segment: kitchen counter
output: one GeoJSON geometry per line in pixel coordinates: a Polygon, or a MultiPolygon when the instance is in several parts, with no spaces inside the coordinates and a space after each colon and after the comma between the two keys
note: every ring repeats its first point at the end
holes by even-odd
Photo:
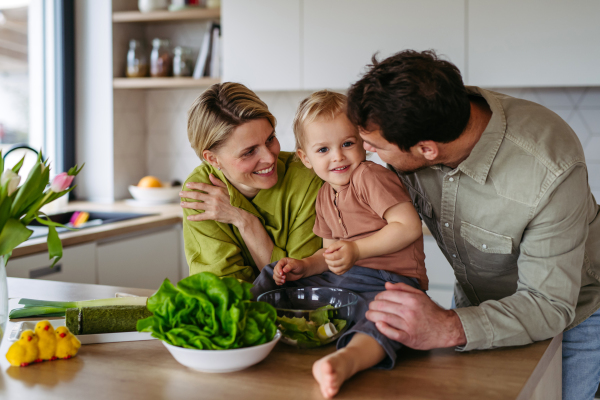
{"type": "MultiPolygon", "coordinates": [[[[155,215],[138,218],[82,229],[78,231],[59,233],[63,247],[91,242],[120,235],[176,224],[182,221],[183,213],[178,203],[173,203],[146,207],[133,206],[124,201],[112,203],[99,203],[81,201],[77,202],[71,202],[59,212],[71,211],[129,212],[143,214],[157,214],[155,215]]],[[[28,255],[46,252],[47,248],[46,237],[40,237],[26,241],[15,249],[12,254],[12,259],[28,255]]],[[[423,234],[431,235],[427,227],[423,223],[423,234]]]]}
{"type": "MultiPolygon", "coordinates": [[[[70,202],[66,208],[59,211],[91,211],[114,212],[127,212],[143,214],[157,214],[155,215],[121,221],[83,229],[77,231],[60,233],[59,236],[64,247],[96,241],[107,238],[180,223],[183,216],[182,210],[178,203],[174,203],[145,207],[133,206],[123,201],[108,204],[88,202],[70,202]]],[[[11,259],[33,254],[47,252],[46,236],[27,240],[15,249],[12,254],[11,259]]]]}
{"type": "MultiPolygon", "coordinates": [[[[280,343],[264,361],[243,371],[224,374],[207,374],[193,371],[177,363],[160,341],[146,341],[84,345],[76,358],[35,364],[28,367],[10,367],[4,356],[10,344],[6,339],[0,347],[0,387],[3,398],[37,400],[83,398],[87,400],[114,398],[125,399],[179,399],[194,398],[221,399],[322,399],[317,385],[311,374],[312,363],[321,357],[335,350],[333,345],[311,350],[299,350],[280,343]]],[[[401,351],[397,367],[390,371],[370,370],[360,373],[345,383],[336,399],[382,399],[443,400],[561,399],[561,334],[553,339],[525,346],[460,353],[451,348],[428,351],[401,351]]],[[[147,296],[153,294],[152,290],[8,278],[10,298],[31,297],[53,300],[79,300],[114,296],[115,291],[147,296]]],[[[15,323],[8,322],[7,333],[15,323]]]]}

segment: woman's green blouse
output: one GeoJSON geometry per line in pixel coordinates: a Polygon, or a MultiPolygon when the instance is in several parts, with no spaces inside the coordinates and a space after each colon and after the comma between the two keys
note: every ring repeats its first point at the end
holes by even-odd
{"type": "MultiPolygon", "coordinates": [[[[273,188],[260,190],[252,200],[247,199],[224,177],[223,173],[205,162],[196,168],[188,177],[186,182],[195,182],[210,183],[209,174],[211,173],[227,184],[231,205],[247,211],[259,218],[274,243],[270,263],[285,257],[300,259],[310,256],[322,247],[322,239],[313,233],[315,218],[315,200],[322,183],[312,170],[306,168],[301,162],[294,159],[294,153],[280,152],[277,164],[278,182],[273,188]]],[[[237,228],[233,225],[212,221],[188,221],[186,217],[204,211],[184,208],[183,231],[186,257],[191,274],[209,271],[219,276],[231,276],[251,283],[257,275],[259,271],[237,228]]],[[[188,198],[183,201],[193,201],[188,198]]]]}

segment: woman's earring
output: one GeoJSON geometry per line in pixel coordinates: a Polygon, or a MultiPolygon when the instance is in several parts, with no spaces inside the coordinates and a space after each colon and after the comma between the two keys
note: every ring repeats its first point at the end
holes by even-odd
{"type": "Polygon", "coordinates": [[[219,165],[217,168],[220,172],[221,168],[219,165]]]}

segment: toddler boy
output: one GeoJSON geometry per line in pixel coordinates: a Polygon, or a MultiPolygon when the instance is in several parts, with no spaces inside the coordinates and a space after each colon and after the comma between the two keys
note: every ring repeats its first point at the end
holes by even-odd
{"type": "Polygon", "coordinates": [[[337,351],[315,362],[312,373],[320,385],[323,397],[331,398],[336,394],[344,381],[360,371],[372,367],[393,368],[397,350],[402,346],[380,333],[374,324],[364,317],[370,303],[377,293],[384,291],[386,282],[396,283],[402,282],[416,289],[427,290],[428,281],[425,272],[421,221],[405,189],[396,174],[377,164],[368,161],[357,129],[345,115],[346,96],[324,90],[312,94],[300,104],[294,120],[297,154],[306,167],[311,168],[325,182],[317,195],[314,233],[323,238],[323,248],[310,257],[300,260],[285,258],[264,268],[255,282],[253,291],[256,295],[274,289],[279,285],[298,287],[318,286],[343,288],[356,292],[362,299],[356,313],[356,323],[338,340],[337,351]]]}

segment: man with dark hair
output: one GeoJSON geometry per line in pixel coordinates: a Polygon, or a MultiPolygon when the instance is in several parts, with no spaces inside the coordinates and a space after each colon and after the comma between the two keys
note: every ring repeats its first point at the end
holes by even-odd
{"type": "Polygon", "coordinates": [[[593,399],[600,377],[600,227],[599,208],[589,188],[583,149],[573,130],[556,114],[537,104],[475,87],[465,87],[458,69],[431,51],[419,52],[406,50],[380,62],[375,59],[366,74],[350,88],[347,115],[359,128],[367,150],[375,152],[396,171],[407,188],[415,206],[454,270],[456,310],[444,310],[422,293],[401,284],[391,285],[372,302],[367,316],[383,334],[412,348],[427,349],[456,346],[461,351],[520,345],[551,338],[563,332],[563,399],[593,399]]]}

